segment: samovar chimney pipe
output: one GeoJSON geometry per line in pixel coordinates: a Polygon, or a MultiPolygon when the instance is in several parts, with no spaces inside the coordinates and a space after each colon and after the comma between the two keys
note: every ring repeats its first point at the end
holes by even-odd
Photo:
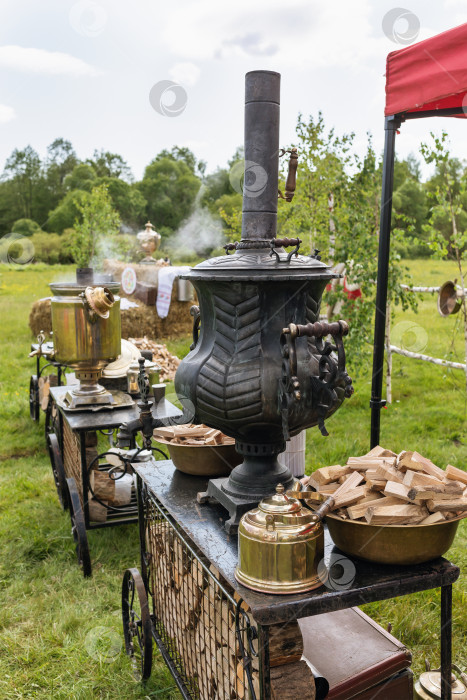
{"type": "Polygon", "coordinates": [[[243,197],[242,240],[237,247],[242,248],[253,247],[252,241],[258,243],[258,247],[269,247],[271,239],[276,238],[277,224],[279,132],[280,114],[280,73],[259,70],[247,73],[245,85],[245,135],[244,139],[245,163],[243,197]]]}

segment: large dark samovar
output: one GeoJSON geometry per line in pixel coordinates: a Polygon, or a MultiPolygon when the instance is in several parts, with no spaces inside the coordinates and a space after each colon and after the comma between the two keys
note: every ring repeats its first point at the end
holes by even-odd
{"type": "MultiPolygon", "coordinates": [[[[299,239],[276,239],[278,189],[280,74],[267,71],[255,71],[246,74],[245,123],[245,175],[243,199],[242,240],[234,246],[234,254],[207,260],[196,266],[187,276],[196,289],[200,307],[201,330],[197,344],[181,363],[175,376],[175,388],[182,401],[193,402],[196,420],[218,429],[235,438],[237,450],[245,460],[233,470],[229,478],[211,480],[204,498],[214,498],[229,510],[231,518],[226,524],[227,530],[234,530],[242,514],[273,493],[280,482],[286,489],[292,486],[293,478],[288,469],[278,462],[277,455],[285,449],[285,440],[304,429],[318,424],[325,435],[324,419],[333,413],[352,392],[351,381],[346,372],[342,337],[348,331],[345,322],[319,323],[320,301],[326,285],[336,275],[316,256],[298,255],[299,239]],[[329,333],[334,337],[335,345],[323,340],[329,333]],[[296,247],[288,254],[283,248],[291,245],[296,247]]],[[[290,201],[292,193],[287,191],[284,198],[290,201]]]]}

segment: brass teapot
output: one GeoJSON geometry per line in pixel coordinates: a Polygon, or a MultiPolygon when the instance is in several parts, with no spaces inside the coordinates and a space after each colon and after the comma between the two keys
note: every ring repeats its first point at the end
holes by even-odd
{"type": "MultiPolygon", "coordinates": [[[[414,697],[418,700],[429,700],[441,698],[441,676],[440,669],[431,670],[427,659],[425,662],[426,672],[422,673],[419,679],[415,684],[414,689],[414,697]]],[[[452,669],[458,674],[458,678],[454,673],[451,676],[451,695],[454,700],[467,700],[467,674],[462,672],[458,666],[452,664],[452,669]]]]}
{"type": "Polygon", "coordinates": [[[262,592],[278,594],[297,593],[311,590],[320,586],[325,582],[322,575],[318,575],[318,566],[324,557],[324,535],[320,512],[314,513],[300,504],[299,500],[286,494],[283,485],[278,484],[275,494],[262,500],[256,508],[244,514],[240,521],[238,532],[239,562],[235,572],[236,579],[246,587],[262,592]]]}

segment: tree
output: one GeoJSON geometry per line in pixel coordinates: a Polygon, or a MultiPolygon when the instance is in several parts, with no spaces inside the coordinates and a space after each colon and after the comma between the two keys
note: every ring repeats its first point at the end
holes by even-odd
{"type": "Polygon", "coordinates": [[[88,160],[87,162],[93,169],[98,177],[103,177],[118,178],[128,182],[133,182],[133,176],[130,168],[121,155],[102,150],[101,151],[95,150],[93,154],[93,158],[88,160]]]}
{"type": "Polygon", "coordinates": [[[113,236],[118,233],[120,225],[120,219],[118,214],[112,207],[111,201],[106,185],[101,185],[92,189],[88,198],[77,205],[81,216],[74,221],[75,236],[72,246],[73,257],[79,268],[97,264],[103,241],[106,237],[113,236]]]}
{"type": "Polygon", "coordinates": [[[77,163],[71,172],[66,177],[64,182],[66,190],[70,191],[78,189],[90,192],[96,183],[97,175],[93,166],[88,163],[77,163]]]}
{"type": "Polygon", "coordinates": [[[61,235],[65,229],[72,228],[77,217],[79,218],[81,214],[81,207],[85,202],[89,201],[90,193],[83,190],[78,189],[68,192],[66,195],[54,210],[49,213],[48,220],[48,229],[61,235]]]}
{"type": "Polygon", "coordinates": [[[28,146],[22,150],[15,149],[7,160],[5,166],[3,178],[7,179],[11,179],[17,202],[17,214],[21,214],[23,218],[33,219],[33,206],[34,190],[41,178],[41,161],[37,153],[31,146],[28,146]]]}
{"type": "Polygon", "coordinates": [[[147,213],[149,218],[155,226],[157,230],[165,228],[173,232],[191,213],[201,182],[200,178],[195,175],[191,167],[183,160],[177,160],[170,155],[159,155],[146,167],[143,179],[137,186],[147,201],[147,213]]]}
{"type": "Polygon", "coordinates": [[[147,202],[141,191],[133,184],[129,184],[123,180],[115,177],[99,177],[95,182],[96,185],[106,184],[113,206],[119,214],[123,223],[134,229],[143,224],[146,217],[147,202]]]}
{"type": "Polygon", "coordinates": [[[47,158],[44,166],[46,183],[49,198],[48,205],[48,210],[54,209],[66,193],[65,180],[78,163],[76,154],[70,142],[62,138],[57,138],[48,146],[47,153],[47,158]]]}

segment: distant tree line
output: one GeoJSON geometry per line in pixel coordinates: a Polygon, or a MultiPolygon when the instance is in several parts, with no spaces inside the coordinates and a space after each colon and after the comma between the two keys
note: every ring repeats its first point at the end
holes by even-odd
{"type": "MultiPolygon", "coordinates": [[[[243,160],[243,149],[238,149],[226,166],[210,174],[205,174],[205,165],[188,148],[178,147],[162,151],[148,164],[140,181],[135,181],[127,163],[119,154],[96,150],[91,158],[80,160],[70,142],[59,137],[48,148],[43,160],[31,146],[14,150],[7,160],[0,181],[0,236],[13,232],[26,236],[33,236],[37,259],[53,262],[73,260],[72,239],[93,191],[104,186],[120,223],[122,250],[128,251],[131,246],[125,235],[140,230],[149,218],[164,240],[170,237],[191,214],[195,205],[205,208],[222,223],[227,238],[238,238],[240,234],[241,210],[241,188],[232,176],[233,168],[243,160]]],[[[382,165],[370,146],[364,160],[359,160],[353,152],[353,134],[339,137],[325,129],[323,116],[305,122],[299,117],[297,132],[300,160],[296,198],[291,207],[281,206],[280,221],[284,234],[302,235],[309,249],[312,245],[327,251],[330,245],[345,259],[352,227],[362,221],[351,208],[358,208],[358,200],[365,200],[375,234],[378,226],[382,165]],[[329,238],[330,217],[335,228],[335,237],[329,238]],[[329,212],[329,197],[333,202],[332,217],[329,212]]],[[[451,225],[449,218],[440,210],[433,211],[433,199],[448,174],[455,192],[462,192],[467,173],[464,163],[453,156],[435,164],[435,172],[426,182],[422,182],[419,161],[412,155],[404,160],[395,160],[393,228],[400,233],[395,243],[397,252],[403,257],[430,256],[430,232],[434,227],[448,239],[451,225]]],[[[462,198],[462,207],[458,214],[459,228],[467,225],[467,203],[462,198]]],[[[448,245],[446,255],[452,253],[448,245]]]]}

